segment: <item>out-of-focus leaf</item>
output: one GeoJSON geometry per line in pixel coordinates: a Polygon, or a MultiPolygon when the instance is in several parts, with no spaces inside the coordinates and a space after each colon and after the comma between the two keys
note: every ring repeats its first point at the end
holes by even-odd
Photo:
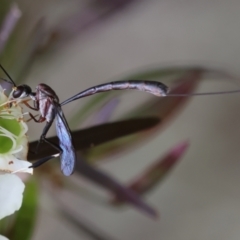
{"type": "Polygon", "coordinates": [[[76,163],[76,172],[98,185],[99,185],[108,190],[113,194],[119,198],[132,205],[140,210],[145,213],[154,218],[158,216],[157,212],[150,206],[142,201],[140,197],[130,189],[126,188],[111,177],[103,172],[91,166],[83,160],[78,159],[76,163]]]}
{"type": "Polygon", "coordinates": [[[18,21],[18,20],[21,16],[21,13],[17,5],[15,4],[16,3],[12,4],[9,11],[5,17],[5,18],[2,24],[1,23],[0,32],[0,55],[8,40],[10,35],[11,35],[13,30],[14,30],[15,26],[18,21]]]}
{"type": "Polygon", "coordinates": [[[36,23],[34,27],[30,33],[29,31],[29,35],[28,37],[25,41],[25,45],[22,47],[20,56],[18,59],[18,77],[16,83],[20,84],[21,83],[25,83],[26,85],[26,77],[27,75],[30,71],[35,59],[37,51],[37,50],[41,44],[42,45],[43,40],[45,32],[45,22],[43,18],[40,18],[36,23]]]}
{"type": "MultiPolygon", "coordinates": [[[[156,211],[150,206],[143,201],[142,201],[140,197],[130,189],[129,189],[125,187],[120,183],[109,175],[100,170],[97,169],[88,164],[82,156],[78,153],[77,155],[78,157],[75,168],[75,174],[79,174],[85,178],[107,190],[114,196],[118,196],[119,198],[124,199],[125,202],[130,204],[149,216],[156,218],[158,215],[156,211]]],[[[40,167],[38,170],[42,169],[40,167]]],[[[68,189],[70,189],[69,186],[68,189]]]]}
{"type": "Polygon", "coordinates": [[[38,204],[38,186],[36,181],[32,178],[31,180],[26,183],[26,185],[23,197],[23,201],[22,205],[20,209],[16,214],[13,226],[12,227],[6,235],[9,239],[14,240],[24,239],[25,240],[31,239],[31,238],[34,228],[36,220],[38,204]]]}
{"type": "MultiPolygon", "coordinates": [[[[29,63],[29,54],[33,48],[32,46],[40,42],[44,41],[44,37],[39,35],[32,38],[34,30],[35,31],[37,27],[39,32],[43,31],[41,27],[38,23],[44,13],[43,9],[45,8],[45,5],[38,1],[30,2],[32,1],[15,1],[19,5],[19,9],[24,13],[17,23],[15,28],[7,42],[1,55],[0,61],[4,66],[9,73],[12,78],[17,82],[19,76],[26,70],[25,65],[27,63],[29,63]],[[25,68],[24,70],[21,68],[25,68]]],[[[4,4],[2,6],[2,2],[7,2],[3,0],[1,1],[0,13],[4,4]]],[[[14,1],[6,1],[12,3],[14,1]]]]}
{"type": "Polygon", "coordinates": [[[110,97],[103,94],[101,94],[94,97],[95,98],[90,98],[90,99],[82,108],[78,110],[69,122],[71,127],[72,126],[76,127],[78,126],[88,118],[91,114],[95,112],[95,110],[99,108],[102,104],[104,104],[109,101],[110,97]]]}
{"type": "MultiPolygon", "coordinates": [[[[182,142],[184,143],[179,144],[173,148],[162,158],[153,164],[147,169],[139,176],[134,179],[131,183],[127,185],[129,189],[133,190],[135,192],[140,195],[142,195],[148,192],[149,191],[158,184],[165,178],[167,174],[169,174],[172,169],[180,159],[182,156],[186,151],[190,143],[186,142],[182,142]]],[[[114,204],[118,204],[123,203],[123,200],[117,197],[115,197],[113,201],[114,204]]]]}
{"type": "MultiPolygon", "coordinates": [[[[104,124],[97,126],[85,129],[74,131],[72,132],[72,136],[74,140],[75,144],[75,150],[81,150],[95,146],[105,142],[131,134],[152,128],[158,124],[160,120],[156,117],[147,117],[145,118],[141,118],[125,120],[120,121],[111,123],[104,124]]],[[[34,160],[42,158],[53,154],[57,151],[47,143],[42,143],[39,148],[38,155],[31,152],[28,153],[28,160],[34,160]]],[[[39,141],[34,141],[29,144],[30,150],[34,151],[39,141]]],[[[55,135],[54,137],[47,138],[58,145],[58,139],[55,135]]]]}
{"type": "MultiPolygon", "coordinates": [[[[7,56],[5,57],[10,50],[8,52],[8,45],[12,46],[11,42],[11,38],[7,46],[4,50],[4,55],[3,57],[4,61],[2,61],[1,62],[9,73],[12,78],[17,85],[22,83],[22,82],[26,84],[26,77],[29,72],[31,69],[31,67],[34,62],[34,58],[36,54],[37,48],[42,44],[44,31],[44,27],[45,27],[43,19],[40,19],[29,33],[28,37],[25,37],[24,41],[25,42],[21,44],[21,48],[19,45],[19,50],[13,53],[14,57],[14,61],[18,63],[16,64],[11,64],[14,66],[10,67],[9,67],[5,58],[9,57],[7,56]],[[16,53],[18,53],[17,56],[16,55],[15,57],[16,53]]],[[[0,72],[0,76],[3,76],[3,78],[6,78],[5,74],[1,71],[0,72]]],[[[16,34],[14,31],[13,36],[14,34],[13,41],[17,40],[16,34]]]]}
{"type": "MultiPolygon", "coordinates": [[[[0,60],[1,64],[3,64],[6,69],[8,69],[6,60],[12,61],[12,59],[15,59],[15,54],[12,50],[14,49],[16,45],[15,43],[19,43],[16,37],[16,31],[18,24],[19,26],[20,19],[22,14],[17,4],[12,2],[13,1],[6,1],[2,0],[1,2],[0,13],[0,20],[1,18],[0,27],[0,55],[1,59],[0,60]]],[[[0,72],[0,77],[2,77],[6,78],[5,72],[4,74],[2,70],[0,72]]]]}
{"type": "MultiPolygon", "coordinates": [[[[144,132],[140,133],[104,144],[95,148],[90,149],[85,153],[87,157],[88,161],[95,161],[100,159],[98,158],[105,158],[110,155],[122,152],[122,151],[130,148],[142,142],[147,140],[147,138],[158,132],[156,131],[162,129],[165,125],[170,123],[170,121],[181,108],[182,108],[189,98],[187,97],[165,97],[163,98],[155,98],[146,103],[132,111],[126,116],[129,117],[153,116],[160,117],[161,121],[156,127],[144,132]]],[[[197,82],[201,77],[202,73],[201,71],[191,71],[188,75],[183,77],[181,83],[174,88],[170,93],[182,93],[187,94],[192,93],[195,88],[196,88],[197,82]]]]}
{"type": "Polygon", "coordinates": [[[71,209],[62,201],[55,197],[55,201],[57,202],[59,206],[58,213],[59,214],[61,218],[63,218],[69,222],[70,222],[72,226],[76,227],[76,230],[83,232],[87,235],[92,239],[99,240],[113,240],[113,238],[108,235],[101,230],[96,227],[93,223],[91,223],[86,219],[78,215],[76,215],[76,212],[71,209]]]}
{"type": "Polygon", "coordinates": [[[2,23],[5,18],[6,15],[9,10],[9,6],[10,6],[12,2],[8,0],[3,0],[1,1],[0,16],[0,23],[2,23]]]}
{"type": "Polygon", "coordinates": [[[75,196],[75,197],[79,197],[95,204],[102,206],[108,206],[109,208],[109,203],[106,199],[105,197],[101,196],[93,190],[91,189],[83,183],[83,186],[81,183],[77,182],[74,181],[73,178],[64,178],[64,184],[62,184],[59,189],[67,194],[71,194],[75,196]],[[63,188],[60,188],[62,187],[63,185],[63,188]]]}
{"type": "Polygon", "coordinates": [[[120,101],[118,98],[115,98],[111,99],[104,104],[98,109],[97,109],[95,113],[92,114],[85,122],[86,124],[83,123],[83,126],[87,124],[87,126],[94,126],[106,123],[109,121],[113,114],[116,108],[120,101]]]}
{"type": "Polygon", "coordinates": [[[197,66],[171,66],[167,67],[162,67],[156,68],[133,74],[129,76],[124,77],[123,79],[127,80],[128,79],[136,79],[149,80],[149,79],[153,80],[157,80],[163,82],[167,85],[171,87],[173,83],[179,82],[179,79],[181,82],[183,75],[184,77],[186,73],[187,74],[192,71],[201,71],[202,69],[201,67],[197,66]]]}
{"type": "Polygon", "coordinates": [[[83,9],[81,8],[75,7],[76,11],[72,12],[61,20],[59,20],[57,24],[49,30],[47,37],[46,35],[47,40],[45,45],[40,49],[42,52],[51,47],[57,44],[66,44],[72,39],[82,34],[87,30],[92,29],[116,13],[118,13],[130,5],[130,3],[136,2],[137,0],[117,0],[113,1],[96,1],[92,2],[87,6],[83,9]]]}
{"type": "MultiPolygon", "coordinates": [[[[189,144],[188,141],[184,141],[171,149],[164,157],[162,157],[146,169],[127,185],[128,188],[135,192],[139,195],[144,195],[157,185],[160,184],[176,165],[179,161],[188,148],[189,144]]],[[[71,191],[75,195],[79,196],[93,202],[97,204],[106,206],[107,202],[102,198],[95,193],[84,186],[80,186],[70,179],[64,184],[64,190],[71,191]]],[[[111,203],[119,205],[124,202],[119,198],[115,197],[111,203]]]]}

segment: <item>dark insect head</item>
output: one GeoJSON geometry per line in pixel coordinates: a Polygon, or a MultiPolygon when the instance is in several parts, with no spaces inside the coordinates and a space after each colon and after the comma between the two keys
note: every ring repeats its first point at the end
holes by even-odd
{"type": "Polygon", "coordinates": [[[27,85],[23,85],[25,84],[14,87],[14,90],[12,94],[13,98],[23,98],[27,97],[32,93],[32,89],[27,85]]]}

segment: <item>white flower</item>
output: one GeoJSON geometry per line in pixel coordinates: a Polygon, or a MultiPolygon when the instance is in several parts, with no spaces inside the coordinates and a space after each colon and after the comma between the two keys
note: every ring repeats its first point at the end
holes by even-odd
{"type": "Polygon", "coordinates": [[[0,212],[0,219],[12,214],[21,207],[23,195],[22,196],[25,187],[23,183],[19,177],[13,174],[3,174],[5,175],[0,175],[0,201],[1,205],[0,212]]]}
{"type": "MultiPolygon", "coordinates": [[[[0,207],[0,219],[12,214],[20,208],[22,204],[23,192],[25,187],[24,184],[20,178],[12,173],[15,172],[25,172],[32,173],[33,169],[28,167],[32,164],[26,160],[28,149],[28,140],[26,134],[28,129],[27,125],[24,121],[24,115],[22,112],[22,108],[20,107],[18,102],[10,101],[8,97],[4,93],[4,91],[0,85],[0,207]]],[[[6,239],[4,236],[0,236],[0,240],[6,239]]]]}
{"type": "Polygon", "coordinates": [[[1,235],[0,236],[0,240],[9,240],[7,238],[1,235]]]}
{"type": "Polygon", "coordinates": [[[4,93],[4,91],[0,85],[0,172],[4,173],[9,173],[21,170],[25,172],[32,173],[33,169],[28,167],[32,164],[26,161],[28,149],[28,140],[26,134],[28,128],[26,124],[23,119],[24,116],[22,112],[22,108],[18,104],[14,102],[10,103],[11,105],[9,107],[9,101],[8,97],[4,93]]]}

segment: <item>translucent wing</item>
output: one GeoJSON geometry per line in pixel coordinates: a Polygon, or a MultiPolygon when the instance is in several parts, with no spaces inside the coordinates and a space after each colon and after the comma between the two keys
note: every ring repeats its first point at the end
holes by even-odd
{"type": "Polygon", "coordinates": [[[72,174],[74,170],[75,166],[76,158],[76,154],[75,149],[73,145],[71,133],[64,115],[60,107],[56,105],[56,120],[55,118],[57,137],[58,135],[59,141],[59,145],[62,151],[60,155],[61,166],[61,170],[65,176],[68,176],[72,174]]]}

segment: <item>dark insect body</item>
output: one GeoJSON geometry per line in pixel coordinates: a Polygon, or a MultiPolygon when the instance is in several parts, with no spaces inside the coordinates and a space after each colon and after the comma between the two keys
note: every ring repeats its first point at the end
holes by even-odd
{"type": "MultiPolygon", "coordinates": [[[[103,92],[114,90],[120,90],[133,89],[150,93],[159,97],[167,96],[168,91],[168,87],[160,82],[154,81],[133,80],[125,81],[117,81],[98,85],[87,89],[73,96],[61,103],[60,103],[57,95],[51,87],[42,83],[36,86],[36,92],[33,92],[28,85],[20,85],[18,87],[0,63],[0,67],[8,77],[11,80],[2,79],[14,85],[12,95],[12,99],[18,100],[33,110],[40,111],[40,116],[37,120],[30,112],[29,115],[35,122],[42,122],[46,121],[46,124],[41,135],[39,142],[45,141],[60,152],[61,169],[64,175],[68,176],[72,174],[74,170],[75,164],[77,158],[69,126],[63,113],[61,106],[81,98],[103,92]],[[59,145],[47,140],[46,135],[54,120],[56,120],[56,130],[59,141],[59,145]],[[27,101],[21,100],[30,97],[33,101],[33,106],[29,105],[27,101]]],[[[43,158],[32,164],[33,168],[37,167],[54,157],[59,156],[55,154],[49,157],[43,158]]]]}

